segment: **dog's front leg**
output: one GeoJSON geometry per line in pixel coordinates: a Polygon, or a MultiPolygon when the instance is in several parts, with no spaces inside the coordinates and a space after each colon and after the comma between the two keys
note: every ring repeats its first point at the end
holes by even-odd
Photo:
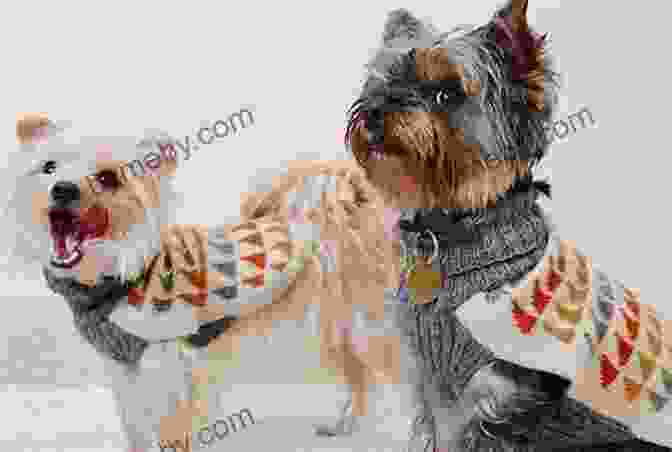
{"type": "Polygon", "coordinates": [[[384,305],[385,317],[379,328],[368,328],[367,347],[361,346],[356,349],[359,356],[375,376],[371,391],[374,402],[377,424],[373,429],[393,441],[393,450],[403,450],[407,452],[424,452],[432,432],[431,426],[427,422],[427,407],[423,390],[426,378],[422,360],[418,352],[412,329],[408,323],[414,324],[413,316],[405,304],[395,303],[384,305]]]}
{"type": "MultiPolygon", "coordinates": [[[[355,326],[358,322],[346,320],[332,313],[326,313],[326,315],[320,315],[320,319],[321,365],[336,369],[343,379],[349,390],[349,395],[348,399],[340,410],[338,418],[331,424],[317,426],[316,433],[321,436],[351,435],[361,431],[365,416],[369,421],[377,410],[371,406],[372,393],[375,389],[375,372],[372,366],[372,359],[364,349],[369,348],[370,339],[365,331],[355,326]]],[[[371,427],[364,429],[371,432],[371,427]]],[[[383,367],[378,365],[378,369],[383,367]]]]}
{"type": "Polygon", "coordinates": [[[326,434],[343,433],[344,428],[354,426],[368,437],[374,438],[376,433],[381,433],[379,440],[392,440],[396,446],[402,445],[405,450],[409,445],[409,437],[415,445],[412,450],[423,450],[426,439],[418,427],[418,420],[426,414],[422,392],[423,374],[416,351],[411,342],[411,338],[404,335],[402,322],[407,313],[403,305],[398,304],[393,306],[385,305],[385,316],[376,329],[375,320],[365,320],[346,334],[347,339],[341,354],[332,354],[342,359],[342,365],[335,365],[343,369],[352,390],[352,398],[341,413],[342,417],[334,426],[325,429],[326,434]]]}
{"type": "MultiPolygon", "coordinates": [[[[416,444],[424,444],[425,437],[418,427],[417,421],[425,415],[420,377],[412,374],[417,370],[416,364],[409,359],[412,355],[388,344],[387,351],[389,362],[390,348],[396,353],[407,357],[397,361],[408,361],[407,366],[399,373],[398,364],[387,368],[394,368],[396,372],[381,373],[379,369],[369,367],[373,364],[370,355],[363,360],[348,345],[339,350],[332,350],[330,354],[330,366],[339,368],[350,390],[349,397],[340,411],[339,416],[334,423],[317,426],[316,433],[321,436],[336,436],[360,433],[366,437],[374,438],[378,432],[381,439],[392,440],[399,445],[407,446],[410,438],[416,444]]],[[[380,344],[371,344],[369,352],[383,358],[385,354],[380,344]]],[[[387,338],[377,337],[372,342],[376,339],[391,341],[387,338]]]]}
{"type": "Polygon", "coordinates": [[[370,377],[362,363],[356,358],[351,344],[345,343],[335,344],[327,342],[326,337],[322,334],[321,339],[322,344],[321,351],[321,364],[337,370],[348,387],[348,398],[340,409],[337,419],[332,424],[323,424],[316,426],[315,433],[319,436],[335,436],[350,435],[359,430],[360,425],[359,418],[366,413],[368,402],[368,389],[370,377]]]}
{"type": "Polygon", "coordinates": [[[115,406],[128,450],[152,450],[155,444],[151,433],[153,428],[146,428],[145,422],[147,418],[146,412],[151,412],[143,394],[142,376],[137,365],[123,365],[110,359],[104,359],[104,365],[110,379],[110,386],[115,402],[115,406]]]}

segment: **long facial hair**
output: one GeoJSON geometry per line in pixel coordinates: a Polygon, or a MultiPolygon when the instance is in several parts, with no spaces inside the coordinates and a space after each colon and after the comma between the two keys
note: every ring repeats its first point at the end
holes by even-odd
{"type": "MultiPolygon", "coordinates": [[[[12,164],[7,170],[13,172],[11,179],[14,184],[4,206],[3,213],[8,229],[5,239],[3,270],[10,275],[20,272],[30,276],[38,266],[50,289],[64,298],[71,310],[76,328],[85,340],[104,356],[130,366],[137,363],[147,345],[146,341],[130,334],[108,320],[108,316],[120,302],[124,302],[127,291],[125,282],[130,274],[139,272],[148,260],[159,252],[161,225],[174,223],[175,211],[181,200],[181,196],[176,190],[172,178],[146,174],[147,181],[137,181],[138,189],[157,190],[156,198],[160,200],[160,205],[144,206],[140,221],[130,226],[124,235],[116,240],[103,240],[92,243],[85,253],[104,257],[109,265],[100,268],[97,282],[92,286],[79,283],[76,279],[78,272],[57,269],[50,265],[50,252],[51,242],[48,226],[38,223],[30,210],[36,193],[47,190],[54,181],[36,174],[28,169],[37,156],[24,153],[13,155],[12,164]]],[[[132,149],[126,152],[129,159],[144,158],[148,149],[132,149]]],[[[87,156],[69,152],[69,161],[76,161],[87,156]]],[[[56,152],[46,158],[57,160],[67,154],[56,152]]],[[[112,210],[111,215],[114,222],[115,214],[112,210]]],[[[139,195],[138,199],[148,198],[139,195]]]]}
{"type": "MultiPolygon", "coordinates": [[[[450,208],[474,208],[491,207],[496,203],[498,195],[508,190],[518,178],[528,174],[544,156],[548,145],[543,125],[551,118],[557,104],[558,75],[552,68],[552,61],[544,46],[534,50],[531,55],[530,75],[525,83],[513,82],[511,72],[510,57],[497,43],[494,22],[476,29],[459,38],[446,39],[439,35],[423,45],[435,43],[433,47],[422,47],[416,36],[430,33],[425,25],[405,17],[404,23],[386,26],[385,43],[379,52],[368,65],[370,75],[359,97],[350,108],[346,138],[355,159],[365,170],[376,163],[372,157],[372,140],[379,136],[378,148],[384,156],[398,157],[404,164],[406,172],[414,177],[431,207],[450,208]],[[448,94],[439,105],[434,101],[440,85],[448,94]],[[406,45],[398,46],[394,40],[407,40],[406,45]],[[418,48],[407,48],[415,42],[418,48]]],[[[497,17],[510,13],[510,7],[499,12],[497,17]]]]}
{"type": "MultiPolygon", "coordinates": [[[[390,13],[383,36],[383,46],[368,65],[369,75],[361,94],[350,108],[346,138],[355,159],[379,189],[398,194],[399,188],[385,186],[373,179],[380,159],[397,159],[402,163],[404,172],[413,177],[427,202],[407,212],[437,208],[451,211],[442,221],[454,220],[462,230],[484,231],[507,240],[511,234],[499,233],[499,224],[511,226],[511,221],[500,221],[499,216],[515,210],[521,218],[536,217],[536,210],[520,206],[534,203],[536,197],[528,203],[526,192],[549,192],[549,185],[532,182],[533,169],[545,155],[548,147],[544,127],[554,113],[557,103],[557,74],[553,71],[550,56],[545,51],[545,40],[525,55],[529,60],[522,77],[514,71],[517,55],[512,55],[500,39],[501,21],[514,14],[510,4],[497,13],[491,22],[457,38],[439,35],[403,9],[390,13]],[[504,208],[508,191],[518,191],[516,207],[504,208]],[[489,220],[490,224],[482,225],[480,220],[489,220]]],[[[507,439],[491,440],[480,429],[481,421],[497,423],[512,431],[514,427],[513,416],[549,402],[549,392],[538,384],[515,380],[516,372],[492,372],[486,367],[478,379],[465,379],[487,361],[473,358],[488,353],[463,328],[458,335],[454,325],[447,321],[441,332],[435,332],[434,320],[447,320],[439,302],[417,308],[425,326],[418,326],[418,335],[424,337],[423,360],[437,361],[435,372],[463,405],[462,431],[457,437],[463,441],[455,450],[527,450],[507,439]]],[[[517,254],[523,242],[515,233],[511,239],[516,247],[516,261],[502,263],[501,272],[491,281],[475,271],[473,278],[465,272],[456,294],[485,291],[487,283],[502,284],[506,278],[518,277],[530,271],[543,253],[547,237],[543,220],[538,220],[528,233],[534,246],[529,255],[517,254]]],[[[471,269],[467,258],[484,255],[486,241],[474,239],[461,244],[447,246],[447,251],[458,251],[452,270],[471,269]],[[480,249],[473,252],[466,244],[480,249]]],[[[515,21],[526,38],[535,36],[521,20],[519,7],[515,21]]],[[[460,298],[451,293],[449,300],[460,298]]]]}

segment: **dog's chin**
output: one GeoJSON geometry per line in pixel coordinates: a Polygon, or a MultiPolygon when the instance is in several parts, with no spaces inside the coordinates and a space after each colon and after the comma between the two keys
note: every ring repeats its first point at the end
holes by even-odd
{"type": "Polygon", "coordinates": [[[75,270],[84,257],[86,248],[93,243],[102,239],[108,232],[110,228],[110,213],[106,208],[94,206],[83,211],[75,208],[51,208],[48,213],[49,219],[49,229],[51,244],[49,263],[52,268],[63,270],[75,270]]]}

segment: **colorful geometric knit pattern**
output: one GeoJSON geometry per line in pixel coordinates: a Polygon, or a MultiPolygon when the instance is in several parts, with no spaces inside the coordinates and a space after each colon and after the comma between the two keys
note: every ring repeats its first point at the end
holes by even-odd
{"type": "MultiPolygon", "coordinates": [[[[262,288],[266,284],[274,284],[270,280],[271,273],[265,270],[269,268],[281,269],[290,275],[290,281],[294,279],[295,275],[302,271],[307,260],[317,255],[321,259],[333,254],[333,244],[327,241],[310,240],[304,241],[303,253],[298,254],[290,253],[288,258],[278,264],[275,260],[272,264],[260,242],[262,237],[256,227],[251,229],[249,224],[247,228],[241,228],[236,231],[240,253],[240,288],[262,288]],[[247,231],[240,234],[243,230],[247,231]]],[[[240,363],[240,357],[235,353],[222,353],[209,351],[208,356],[208,379],[200,382],[194,382],[191,396],[193,401],[197,403],[206,403],[208,396],[208,385],[223,383],[227,370],[238,367],[240,363]]],[[[315,383],[333,383],[335,378],[331,370],[319,367],[314,369],[307,369],[306,382],[315,383]]],[[[207,424],[207,417],[196,416],[194,420],[194,431],[207,424]]],[[[183,353],[191,353],[191,346],[185,341],[178,341],[178,346],[183,353]]],[[[292,246],[292,251],[298,249],[292,246]]]]}
{"type": "Polygon", "coordinates": [[[639,294],[637,290],[622,288],[623,304],[615,303],[613,297],[606,301],[601,292],[607,286],[594,284],[593,278],[598,277],[605,281],[604,273],[592,269],[589,258],[582,255],[568,242],[562,242],[558,257],[549,256],[545,259],[543,272],[530,273],[527,286],[512,290],[512,324],[521,335],[538,336],[549,334],[567,345],[576,345],[577,336],[582,337],[588,342],[592,363],[599,372],[600,384],[604,391],[609,391],[612,397],[619,397],[630,405],[639,404],[639,414],[660,412],[672,397],[672,333],[669,326],[666,330],[654,309],[639,302],[639,294]]]}
{"type": "Polygon", "coordinates": [[[238,272],[240,279],[238,282],[239,288],[259,288],[264,286],[268,260],[263,231],[261,225],[256,222],[247,222],[236,227],[232,232],[233,237],[238,246],[239,254],[239,267],[238,272]]]}
{"type": "MultiPolygon", "coordinates": [[[[278,222],[266,221],[248,221],[233,228],[231,232],[232,254],[238,253],[238,274],[240,278],[236,287],[245,289],[274,287],[273,274],[269,269],[286,274],[290,283],[303,270],[306,262],[315,257],[319,258],[324,271],[333,271],[333,264],[328,266],[327,262],[333,262],[335,247],[334,241],[318,240],[303,240],[301,244],[287,236],[287,225],[278,222]]],[[[226,370],[239,365],[239,357],[221,353],[209,352],[208,363],[210,379],[207,384],[221,384],[226,370]]],[[[198,385],[199,399],[203,399],[208,390],[203,383],[198,385]]],[[[315,376],[310,380],[318,378],[315,376]]]]}
{"type": "Polygon", "coordinates": [[[146,263],[145,267],[140,273],[128,275],[128,280],[126,284],[128,289],[128,303],[139,307],[149,300],[152,304],[168,306],[176,302],[185,302],[195,306],[202,306],[207,303],[208,295],[208,286],[214,282],[209,280],[207,270],[207,264],[198,246],[205,234],[204,230],[198,226],[180,225],[172,225],[165,228],[161,234],[161,250],[160,254],[146,263]]]}
{"type": "Polygon", "coordinates": [[[235,228],[232,233],[239,249],[239,267],[240,281],[239,288],[260,288],[272,286],[272,275],[269,269],[289,274],[291,282],[293,276],[302,271],[306,260],[316,256],[329,268],[325,260],[335,254],[335,245],[333,241],[323,240],[303,240],[303,252],[297,255],[294,250],[298,249],[297,240],[291,240],[295,243],[290,245],[289,238],[283,239],[269,240],[266,236],[287,226],[278,223],[248,222],[235,228]]]}

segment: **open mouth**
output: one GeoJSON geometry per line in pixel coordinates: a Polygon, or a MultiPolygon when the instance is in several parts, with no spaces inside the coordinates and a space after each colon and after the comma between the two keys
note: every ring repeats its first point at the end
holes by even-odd
{"type": "Polygon", "coordinates": [[[63,208],[51,208],[48,213],[49,219],[50,233],[52,240],[52,252],[51,263],[54,267],[68,269],[73,267],[79,263],[83,257],[83,247],[88,242],[102,237],[109,229],[109,212],[103,207],[95,206],[85,210],[81,215],[79,209],[63,208]]]}

